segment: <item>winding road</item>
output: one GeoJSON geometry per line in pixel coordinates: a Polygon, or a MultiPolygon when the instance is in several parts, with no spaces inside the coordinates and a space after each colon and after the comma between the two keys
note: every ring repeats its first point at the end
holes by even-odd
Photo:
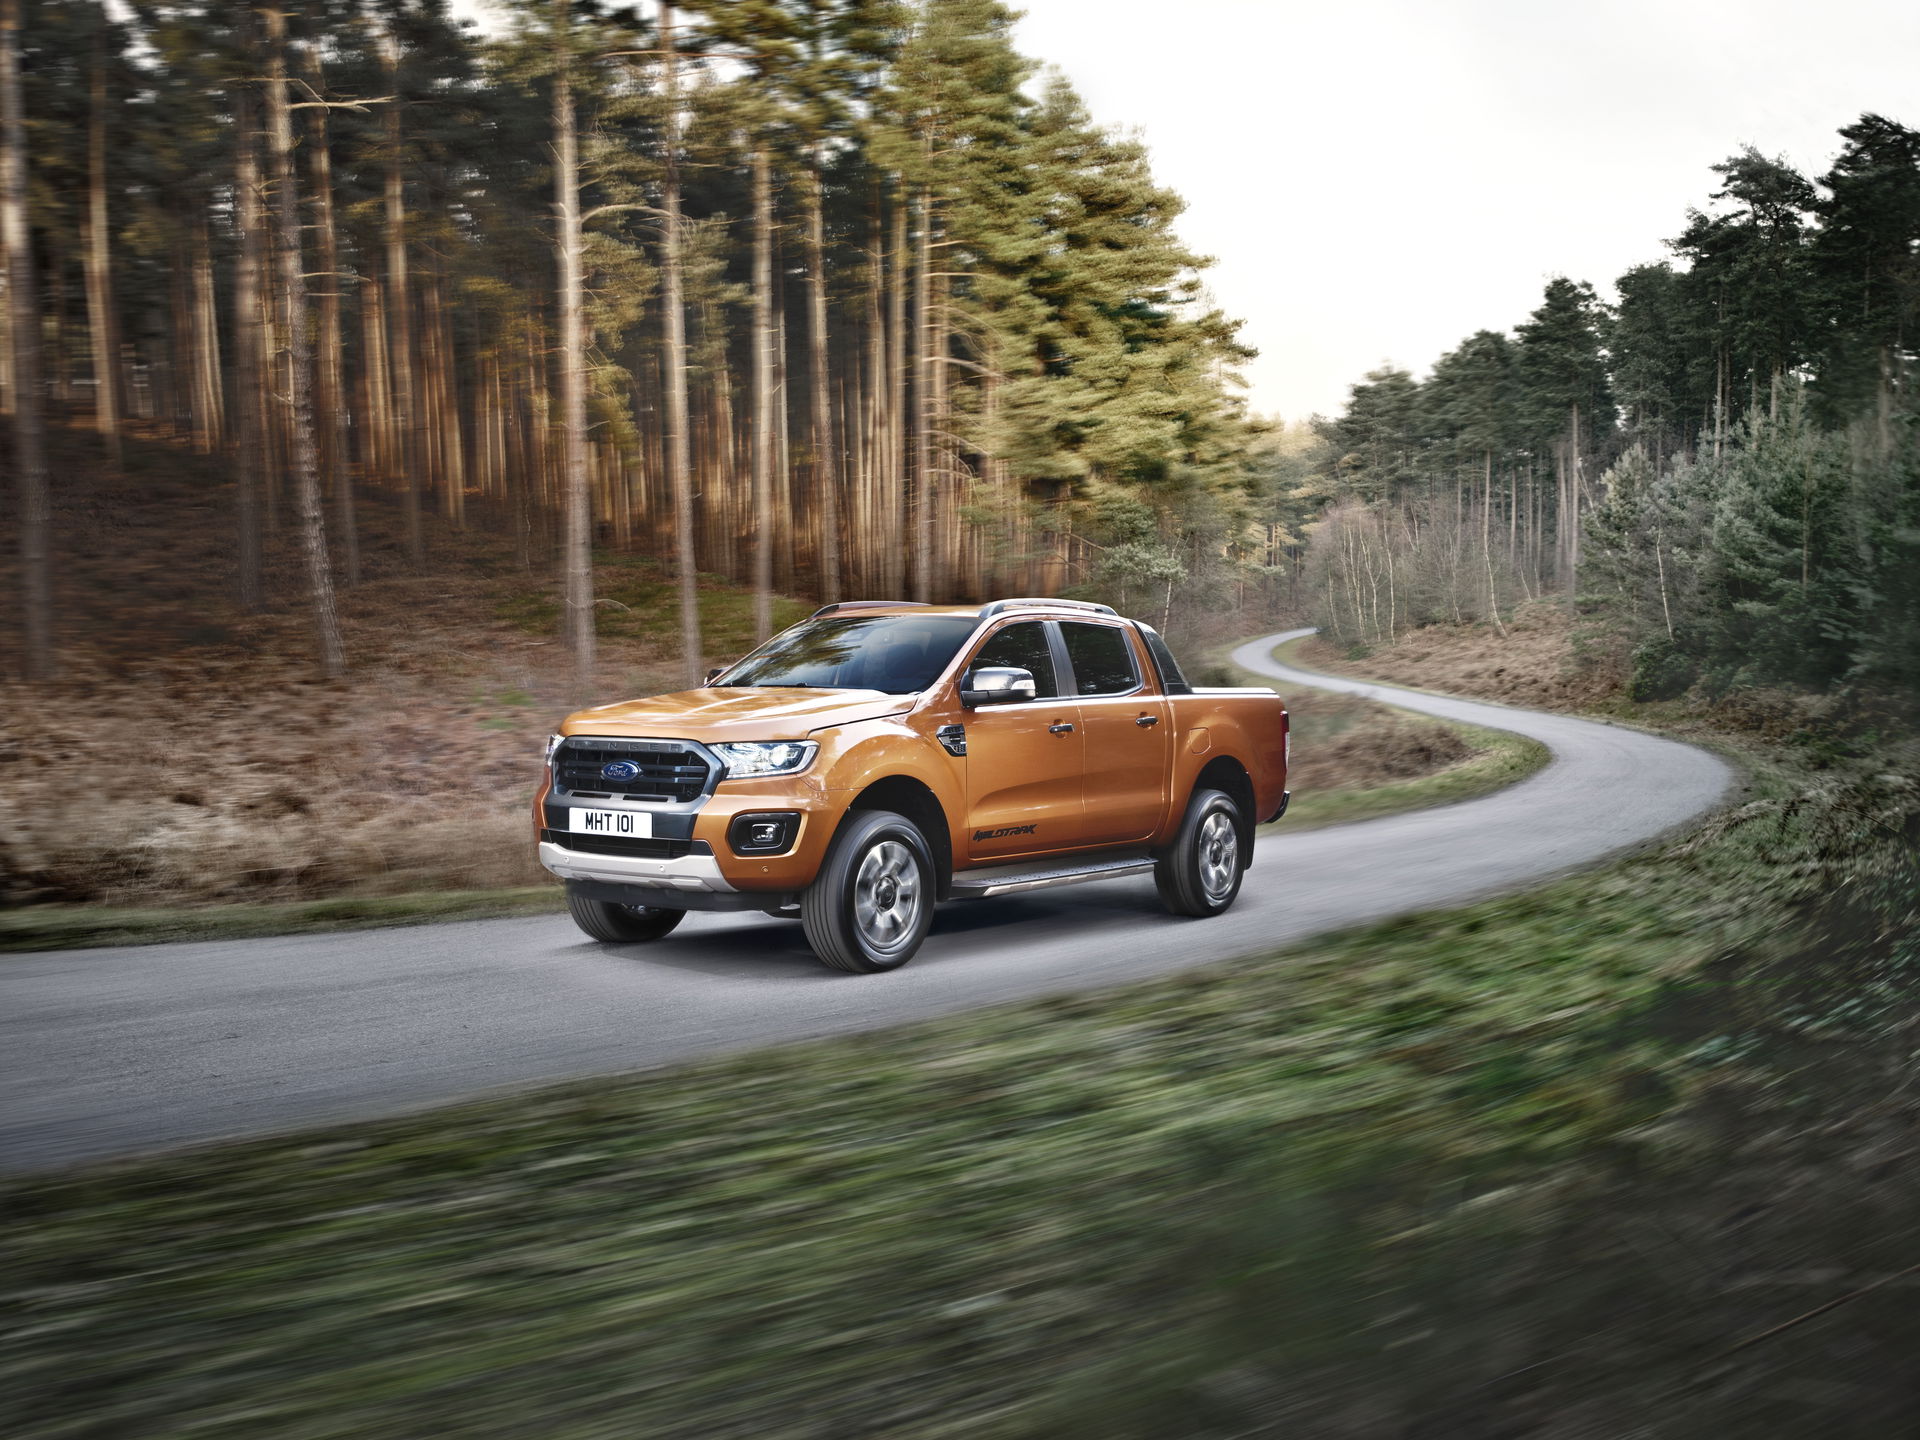
{"type": "Polygon", "coordinates": [[[280,938],[0,956],[0,1168],[26,1170],[313,1124],[388,1115],[494,1089],[654,1067],[702,1056],[867,1029],[1048,993],[1105,986],[1259,951],[1312,934],[1522,887],[1644,842],[1713,808],[1732,783],[1730,767],[1702,750],[1626,728],[1298,671],[1270,658],[1274,646],[1310,631],[1289,631],[1241,645],[1234,661],[1286,684],[1365,694],[1435,716],[1516,732],[1547,744],[1554,759],[1527,780],[1483,799],[1321,830],[1266,835],[1236,907],[1209,921],[1172,918],[1160,909],[1149,877],[943,907],[925,949],[906,970],[873,977],[833,973],[812,958],[798,924],[757,916],[695,915],[667,941],[621,948],[589,942],[561,915],[280,938]]]}

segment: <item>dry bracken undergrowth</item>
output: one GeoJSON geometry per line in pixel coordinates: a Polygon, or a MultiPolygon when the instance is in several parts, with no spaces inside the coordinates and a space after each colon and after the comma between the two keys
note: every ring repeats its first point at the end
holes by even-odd
{"type": "MultiPolygon", "coordinates": [[[[340,597],[352,671],[341,683],[316,679],[288,533],[269,534],[266,609],[250,616],[233,604],[231,495],[215,465],[158,440],[134,444],[120,476],[103,474],[83,436],[56,429],[56,559],[61,675],[47,685],[0,684],[0,904],[263,901],[521,885],[543,880],[526,839],[543,738],[573,703],[567,669],[550,637],[511,618],[552,588],[538,535],[531,570],[515,565],[509,540],[430,525],[427,573],[406,566],[398,511],[380,494],[361,496],[365,582],[340,597]]],[[[603,643],[599,695],[673,689],[677,667],[645,640],[603,643]]],[[[0,652],[0,672],[17,674],[16,656],[0,652]]]]}

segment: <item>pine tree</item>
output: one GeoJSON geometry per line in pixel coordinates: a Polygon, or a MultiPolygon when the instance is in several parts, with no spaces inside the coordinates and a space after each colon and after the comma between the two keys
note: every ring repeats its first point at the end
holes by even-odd
{"type": "Polygon", "coordinates": [[[1910,386],[1908,354],[1920,332],[1920,132],[1875,114],[1868,114],[1839,132],[1847,143],[1821,182],[1829,194],[1814,205],[1821,223],[1811,245],[1810,268],[1818,280],[1822,335],[1818,349],[1816,394],[1823,417],[1841,423],[1872,407],[1881,454],[1891,450],[1891,414],[1896,398],[1910,386]]]}
{"type": "Polygon", "coordinates": [[[267,106],[274,181],[274,248],[288,359],[288,384],[283,398],[288,456],[310,610],[323,677],[338,678],[345,667],[320,490],[319,461],[313,416],[314,372],[295,160],[291,89],[296,82],[288,64],[287,14],[277,3],[262,6],[267,106]]]}
{"type": "Polygon", "coordinates": [[[1563,586],[1572,594],[1579,565],[1580,511],[1588,501],[1586,473],[1590,457],[1603,449],[1612,429],[1613,401],[1601,341],[1604,316],[1591,285],[1557,276],[1547,284],[1543,303],[1517,331],[1519,342],[1517,371],[1521,397],[1523,433],[1536,448],[1553,454],[1556,474],[1556,569],[1563,586]]]}

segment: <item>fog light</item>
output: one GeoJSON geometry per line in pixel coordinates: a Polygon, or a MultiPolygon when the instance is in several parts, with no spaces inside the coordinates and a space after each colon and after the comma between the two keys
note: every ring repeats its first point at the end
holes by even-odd
{"type": "Polygon", "coordinates": [[[734,853],[760,855],[781,853],[791,848],[798,828],[799,815],[794,812],[756,812],[737,815],[730,824],[728,840],[734,853]]]}

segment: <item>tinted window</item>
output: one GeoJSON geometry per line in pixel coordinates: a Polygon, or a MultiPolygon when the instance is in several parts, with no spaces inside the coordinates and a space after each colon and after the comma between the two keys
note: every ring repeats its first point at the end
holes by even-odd
{"type": "Polygon", "coordinates": [[[937,679],[976,625],[972,618],[960,616],[870,616],[810,620],[776,636],[717,679],[718,685],[869,689],[896,695],[924,690],[937,679]]]}
{"type": "Polygon", "coordinates": [[[1163,689],[1169,694],[1191,693],[1192,689],[1163,638],[1149,626],[1141,625],[1140,630],[1159,671],[1163,689]]]}
{"type": "Polygon", "coordinates": [[[1043,622],[1023,622],[1010,625],[997,632],[986,641],[973,659],[972,668],[994,666],[1015,667],[1030,671],[1035,679],[1038,698],[1056,697],[1060,693],[1048,637],[1043,622]]]}
{"type": "Polygon", "coordinates": [[[1138,683],[1130,647],[1123,631],[1117,627],[1063,621],[1062,630],[1078,693],[1082,695],[1112,694],[1132,690],[1138,683]]]}

